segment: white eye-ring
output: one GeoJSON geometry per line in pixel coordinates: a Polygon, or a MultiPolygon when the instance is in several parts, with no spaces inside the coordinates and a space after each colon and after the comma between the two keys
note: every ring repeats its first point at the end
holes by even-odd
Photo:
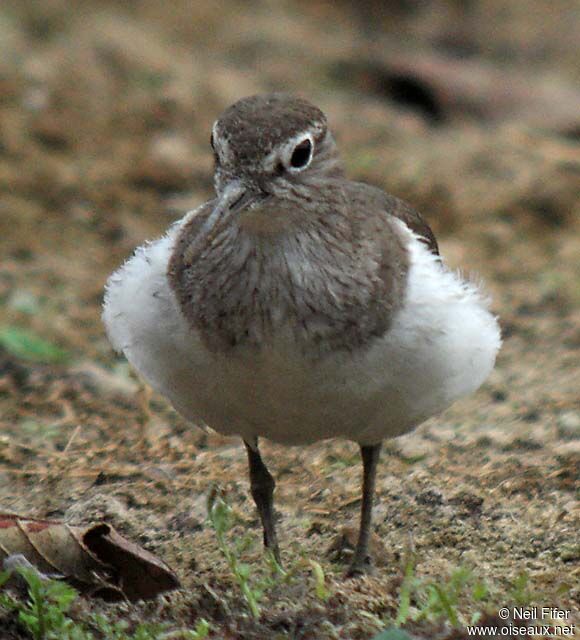
{"type": "Polygon", "coordinates": [[[299,140],[289,151],[289,154],[286,165],[288,170],[294,172],[298,172],[303,170],[308,167],[312,160],[314,148],[313,138],[309,135],[299,140]]]}
{"type": "Polygon", "coordinates": [[[212,128],[210,142],[214,155],[217,164],[221,164],[229,162],[231,160],[230,155],[230,147],[228,140],[219,134],[218,127],[219,120],[216,120],[212,128]]]}

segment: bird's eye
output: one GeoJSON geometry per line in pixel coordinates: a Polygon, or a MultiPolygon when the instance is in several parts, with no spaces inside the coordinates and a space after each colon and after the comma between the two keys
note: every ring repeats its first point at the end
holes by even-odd
{"type": "Polygon", "coordinates": [[[213,151],[215,152],[215,148],[214,135],[212,131],[210,138],[210,145],[213,151]]]}
{"type": "Polygon", "coordinates": [[[290,160],[290,164],[292,168],[299,169],[305,168],[310,162],[312,155],[312,142],[308,137],[296,145],[292,153],[290,160]]]}

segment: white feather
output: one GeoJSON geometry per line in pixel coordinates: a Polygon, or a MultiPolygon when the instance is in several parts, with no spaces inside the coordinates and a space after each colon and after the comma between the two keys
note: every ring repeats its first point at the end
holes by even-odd
{"type": "Polygon", "coordinates": [[[501,343],[499,327],[479,289],[445,267],[403,223],[399,224],[408,238],[410,265],[405,305],[395,317],[388,333],[364,351],[356,354],[343,352],[312,365],[294,349],[290,329],[270,346],[259,352],[222,356],[207,351],[197,334],[187,325],[169,285],[166,272],[180,222],[162,238],[137,250],[133,257],[108,280],[103,317],[111,342],[155,389],[168,397],[178,411],[195,423],[208,425],[221,433],[241,435],[249,441],[258,436],[289,444],[307,443],[327,438],[343,437],[368,445],[406,432],[479,387],[491,372],[501,343]]]}

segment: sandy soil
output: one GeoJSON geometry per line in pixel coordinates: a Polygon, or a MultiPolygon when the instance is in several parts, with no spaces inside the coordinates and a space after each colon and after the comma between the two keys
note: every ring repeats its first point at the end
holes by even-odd
{"type": "MultiPolygon", "coordinates": [[[[412,11],[409,3],[243,2],[178,1],[167,4],[147,2],[6,1],[0,7],[0,325],[28,329],[71,354],[66,363],[42,365],[0,349],[0,510],[86,522],[102,518],[170,563],[182,578],[184,590],[152,605],[110,608],[111,615],[165,620],[184,627],[205,616],[215,638],[369,638],[396,614],[404,566],[413,557],[418,577],[444,582],[457,567],[465,567],[488,584],[491,595],[483,606],[466,596],[458,605],[463,617],[511,603],[518,575],[528,576],[528,603],[577,608],[579,564],[577,492],[579,463],[580,236],[578,120],[551,117],[550,98],[562,106],[578,82],[578,7],[573,1],[425,2],[412,11]],[[288,582],[271,585],[262,598],[262,618],[252,621],[206,521],[206,496],[216,482],[239,517],[229,539],[249,538],[243,556],[257,576],[267,571],[256,514],[248,494],[244,452],[238,441],[193,429],[155,395],[146,409],[136,380],[109,347],[99,316],[105,278],[144,240],[160,234],[171,221],[211,195],[210,125],[222,109],[240,96],[274,88],[301,92],[327,111],[351,175],[384,187],[422,210],[438,234],[446,262],[484,278],[506,340],[492,377],[479,392],[407,436],[387,445],[379,471],[376,519],[378,569],[373,577],[345,582],[343,561],[332,551],[344,528],[357,523],[360,467],[353,443],[329,442],[305,448],[262,447],[278,482],[276,500],[284,560],[296,569],[288,582]],[[458,88],[404,100],[388,72],[391,59],[409,55],[449,56],[494,70],[504,81],[528,75],[549,100],[530,117],[521,102],[503,110],[483,99],[492,89],[477,92],[475,109],[456,99],[458,88]],[[324,569],[329,599],[318,599],[308,559],[316,559],[324,569]]],[[[413,626],[422,637],[446,636],[441,621],[429,620],[413,626]]]]}

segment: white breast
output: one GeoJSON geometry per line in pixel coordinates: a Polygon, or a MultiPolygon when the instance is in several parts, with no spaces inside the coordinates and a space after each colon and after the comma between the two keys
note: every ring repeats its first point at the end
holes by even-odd
{"type": "Polygon", "coordinates": [[[248,439],[258,435],[290,445],[341,436],[367,445],[406,432],[430,416],[444,410],[457,399],[476,390],[491,372],[501,342],[498,325],[477,288],[445,268],[401,222],[408,237],[410,264],[406,301],[387,334],[362,353],[342,353],[312,365],[294,349],[290,331],[258,354],[249,351],[235,356],[217,356],[207,351],[197,335],[187,326],[167,281],[166,269],[180,223],[161,239],[138,249],[133,257],[108,280],[103,317],[111,342],[152,386],[166,396],[180,413],[193,422],[206,424],[223,433],[238,434],[248,439]]]}

